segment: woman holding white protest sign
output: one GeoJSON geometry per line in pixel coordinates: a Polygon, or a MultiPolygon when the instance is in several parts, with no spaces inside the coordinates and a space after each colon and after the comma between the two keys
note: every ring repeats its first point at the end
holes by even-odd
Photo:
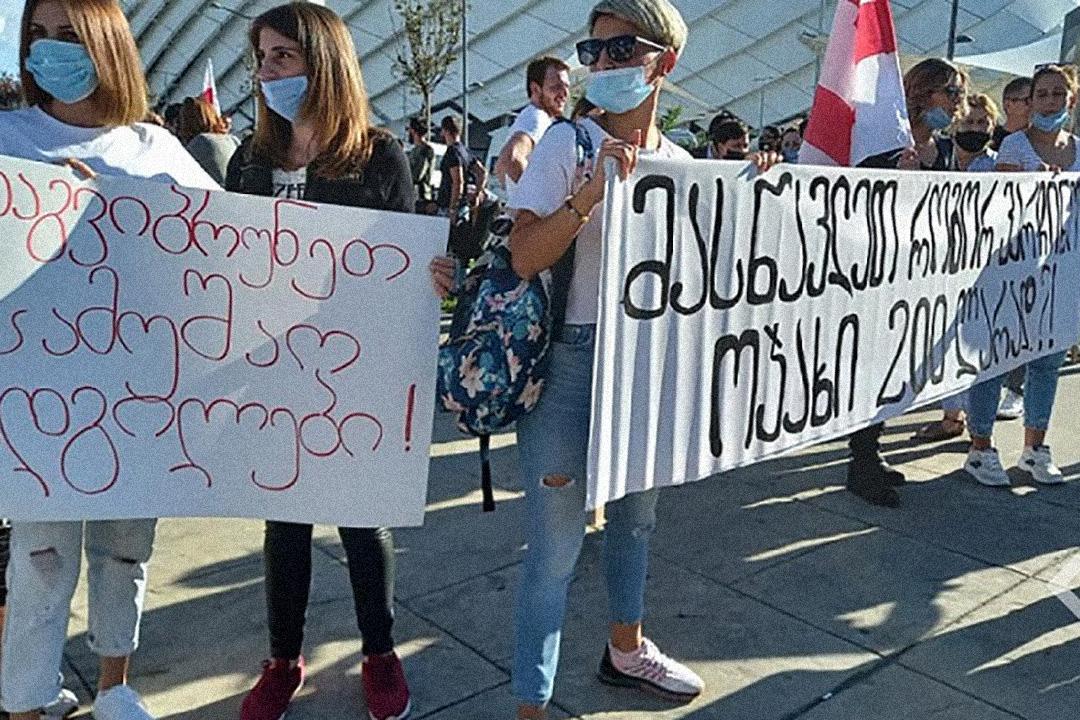
{"type": "MultiPolygon", "coordinates": [[[[257,111],[255,132],[231,158],[225,188],[245,193],[381,210],[412,213],[415,208],[415,193],[408,159],[392,135],[374,127],[352,36],[342,19],[330,9],[311,3],[291,3],[273,8],[254,19],[248,36],[255,59],[257,111]]],[[[302,646],[311,580],[312,525],[269,521],[264,542],[270,657],[264,663],[261,678],[243,701],[241,720],[279,720],[304,682],[305,668],[302,646]]],[[[340,527],[339,532],[347,559],[357,619],[363,640],[362,682],[368,713],[373,720],[404,719],[410,712],[409,688],[393,642],[394,545],[388,529],[340,527]]],[[[452,283],[454,264],[446,258],[437,258],[430,269],[436,291],[444,295],[452,283]]]]}
{"type": "MultiPolygon", "coordinates": [[[[551,302],[555,312],[550,365],[543,394],[534,410],[517,423],[521,473],[526,495],[526,549],[516,607],[512,690],[519,704],[518,718],[543,718],[552,693],[568,589],[582,545],[585,526],[586,471],[592,372],[596,331],[606,165],[614,165],[622,178],[632,173],[640,156],[689,159],[690,155],[662,137],[655,122],[662,82],[674,69],[687,37],[687,26],[670,0],[603,0],[595,5],[589,17],[590,37],[577,44],[579,60],[590,69],[586,97],[601,113],[580,120],[578,127],[568,123],[555,124],[539,142],[520,181],[513,205],[518,213],[510,239],[513,268],[524,279],[549,270],[573,251],[569,282],[553,281],[551,302]],[[584,144],[597,152],[581,152],[584,144]],[[565,300],[564,318],[557,317],[565,300]]],[[[650,691],[679,702],[699,695],[704,684],[693,671],[662,653],[643,633],[644,595],[649,539],[654,526],[657,489],[629,495],[607,506],[604,549],[611,627],[600,665],[600,680],[614,685],[650,691]]]]}
{"type": "MultiPolygon", "coordinates": [[[[147,89],[136,44],[117,0],[28,0],[24,8],[20,32],[20,72],[27,108],[0,114],[0,154],[38,161],[68,164],[87,176],[96,173],[144,178],[204,189],[220,189],[166,130],[140,123],[147,114],[147,89]]],[[[88,644],[101,660],[94,714],[98,720],[145,720],[151,717],[136,693],[127,684],[128,659],[137,646],[156,520],[147,520],[13,523],[10,545],[9,589],[0,678],[0,704],[17,720],[35,720],[61,697],[60,670],[72,599],[78,579],[84,546],[88,562],[89,618],[88,644]]]]}
{"type": "MultiPolygon", "coordinates": [[[[1039,69],[1034,75],[1030,88],[1031,125],[1027,130],[1014,133],[1004,138],[998,154],[996,170],[1038,172],[1080,171],[1080,139],[1065,129],[1079,96],[1075,69],[1051,65],[1039,69]]],[[[1056,395],[1059,375],[1066,353],[1061,351],[1032,361],[1025,366],[1024,396],[1024,446],[1018,467],[1040,484],[1059,484],[1065,481],[1064,475],[1054,463],[1045,439],[1056,395]]],[[[1005,376],[999,375],[973,387],[969,394],[969,422],[972,446],[963,468],[984,486],[1009,487],[1011,481],[992,442],[992,433],[1001,389],[1005,376]]]]}

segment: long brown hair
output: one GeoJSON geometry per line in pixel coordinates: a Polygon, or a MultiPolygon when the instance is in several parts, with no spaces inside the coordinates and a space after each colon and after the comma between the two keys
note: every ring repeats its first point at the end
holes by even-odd
{"type": "MultiPolygon", "coordinates": [[[[102,123],[107,126],[122,126],[142,121],[148,112],[147,87],[138,50],[129,25],[117,0],[58,0],[66,12],[71,23],[94,63],[98,78],[98,87],[90,98],[102,115],[102,123]]],[[[20,30],[19,53],[20,75],[24,98],[28,105],[41,105],[52,98],[36,84],[32,75],[26,68],[26,60],[29,54],[31,18],[35,9],[43,0],[26,0],[20,30]]]]}
{"type": "Polygon", "coordinates": [[[961,68],[945,60],[938,58],[928,58],[911,67],[903,78],[903,82],[909,118],[913,124],[918,122],[927,108],[930,97],[938,90],[947,85],[953,76],[958,76],[965,93],[965,100],[961,102],[953,119],[957,119],[966,113],[966,92],[970,84],[967,72],[961,68]]]}
{"type": "Polygon", "coordinates": [[[183,101],[177,120],[177,135],[181,142],[186,145],[191,139],[200,134],[207,133],[222,134],[228,132],[228,125],[214,107],[202,98],[188,97],[183,101]]]}
{"type": "MultiPolygon", "coordinates": [[[[252,50],[257,51],[261,30],[269,28],[300,44],[308,70],[308,90],[298,118],[311,121],[315,127],[314,139],[320,151],[317,157],[317,170],[323,177],[334,178],[355,173],[371,158],[373,130],[371,126],[369,103],[352,37],[342,19],[329,8],[306,2],[293,2],[273,8],[255,19],[248,34],[252,50]]],[[[267,108],[261,92],[256,89],[257,117],[253,143],[254,150],[279,166],[284,165],[292,137],[292,124],[267,108]]]]}

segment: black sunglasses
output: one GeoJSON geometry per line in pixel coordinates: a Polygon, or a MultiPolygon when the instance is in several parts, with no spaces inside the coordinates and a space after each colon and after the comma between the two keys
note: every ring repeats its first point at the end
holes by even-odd
{"type": "Polygon", "coordinates": [[[942,92],[951,99],[954,100],[960,99],[966,93],[963,87],[955,85],[949,85],[937,89],[942,92]]]}
{"type": "Polygon", "coordinates": [[[576,49],[580,63],[585,66],[591,66],[598,62],[602,51],[606,51],[611,61],[618,63],[625,62],[631,59],[638,43],[663,51],[666,47],[641,37],[633,35],[622,35],[605,39],[589,38],[576,43],[576,49]]]}

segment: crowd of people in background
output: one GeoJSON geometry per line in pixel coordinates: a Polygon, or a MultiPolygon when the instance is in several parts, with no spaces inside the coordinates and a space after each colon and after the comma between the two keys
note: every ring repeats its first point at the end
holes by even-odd
{"type": "MultiPolygon", "coordinates": [[[[689,152],[659,133],[656,116],[665,78],[675,69],[688,39],[688,27],[669,0],[599,0],[586,19],[589,37],[577,45],[578,60],[590,71],[585,95],[563,121],[572,92],[569,66],[557,57],[538,57],[525,69],[524,104],[491,168],[504,201],[489,196],[488,169],[462,142],[462,120],[451,114],[437,121],[443,154],[436,153],[428,120],[410,118],[403,141],[373,125],[351,33],[335,12],[319,5],[291,2],[254,19],[249,32],[257,110],[254,131],[240,141],[212,102],[192,96],[154,115],[147,106],[147,88],[134,39],[116,0],[27,0],[21,30],[21,71],[26,108],[0,114],[0,154],[69,165],[85,176],[114,174],[203,188],[391,211],[442,215],[450,220],[449,253],[429,268],[438,295],[452,291],[462,263],[481,255],[491,218],[506,209],[514,218],[507,239],[516,273],[529,279],[568,259],[571,267],[555,326],[549,384],[536,409],[517,425],[527,542],[515,615],[512,684],[520,718],[544,718],[554,686],[566,600],[585,529],[585,475],[600,263],[601,221],[608,158],[625,177],[640,157],[748,161],[764,172],[779,162],[798,163],[806,119],[760,128],[754,146],[749,125],[727,110],[710,119],[703,144],[689,152]],[[583,130],[596,152],[584,169],[577,152],[583,130]]],[[[145,720],[152,717],[127,681],[129,657],[137,648],[155,520],[0,524],[1,704],[14,720],[67,716],[78,704],[58,673],[84,548],[88,559],[90,646],[101,659],[94,713],[98,720],[145,720]]],[[[916,145],[869,159],[863,166],[929,172],[1080,171],[1078,140],[1067,128],[1079,91],[1072,71],[1052,65],[1008,84],[1000,101],[972,92],[966,72],[944,59],[930,58],[909,69],[903,81],[916,145]]],[[[702,692],[702,679],[649,641],[642,628],[648,552],[659,490],[629,495],[607,507],[604,556],[612,630],[599,655],[601,680],[685,702],[702,692]]],[[[1064,354],[1044,357],[943,403],[942,418],[918,430],[915,440],[938,441],[970,433],[972,447],[963,468],[985,486],[1010,484],[991,439],[995,420],[1024,419],[1025,437],[1020,467],[1041,484],[1063,482],[1045,440],[1064,354]]],[[[311,525],[268,521],[264,545],[269,656],[241,711],[241,720],[279,720],[305,679],[304,629],[311,577],[311,525]]],[[[403,719],[411,712],[410,692],[393,640],[394,544],[386,528],[340,528],[364,651],[362,679],[368,714],[376,720],[403,719]]],[[[881,424],[851,434],[846,487],[870,503],[896,508],[905,477],[881,456],[881,424]]]]}

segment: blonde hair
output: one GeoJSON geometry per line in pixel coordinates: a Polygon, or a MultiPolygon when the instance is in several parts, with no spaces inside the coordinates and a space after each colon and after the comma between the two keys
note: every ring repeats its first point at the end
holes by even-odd
{"type": "MultiPolygon", "coordinates": [[[[929,99],[935,92],[945,86],[954,75],[959,77],[961,85],[966,91],[969,86],[969,76],[963,69],[945,60],[937,58],[928,58],[915,65],[904,75],[903,82],[909,117],[913,123],[917,122],[927,108],[929,99]]],[[[963,116],[966,111],[965,102],[961,101],[953,120],[963,116]]]]}
{"type": "Polygon", "coordinates": [[[1062,77],[1070,93],[1075,97],[1078,92],[1078,85],[1080,85],[1080,81],[1078,81],[1077,71],[1074,66],[1065,66],[1052,64],[1041,67],[1037,70],[1032,77],[1029,91],[1029,98],[1034,96],[1035,88],[1038,81],[1044,77],[1053,75],[1062,77]]]}
{"type": "Polygon", "coordinates": [[[211,104],[200,98],[188,97],[183,102],[177,120],[177,135],[181,142],[186,145],[191,139],[200,134],[207,133],[213,133],[222,134],[227,132],[228,127],[226,122],[211,104]]]}
{"type": "Polygon", "coordinates": [[[688,36],[688,28],[678,9],[668,0],[600,0],[593,8],[590,14],[588,26],[591,30],[600,16],[611,15],[626,20],[641,30],[645,38],[670,47],[678,54],[681,53],[686,44],[688,36]]]}
{"type": "Polygon", "coordinates": [[[973,108],[979,108],[983,110],[991,121],[996,124],[1001,115],[998,107],[994,100],[988,95],[983,93],[979,93],[969,97],[968,102],[969,110],[973,108]]]}
{"type": "MultiPolygon", "coordinates": [[[[299,119],[311,121],[315,128],[314,139],[320,152],[317,158],[317,172],[324,177],[335,178],[357,173],[371,157],[374,131],[370,119],[371,111],[352,37],[342,19],[329,8],[307,2],[294,2],[273,8],[254,19],[248,38],[253,50],[257,51],[261,30],[269,28],[299,44],[308,69],[308,89],[300,111],[299,119]]],[[[278,166],[283,166],[292,139],[292,124],[268,109],[260,89],[256,91],[257,117],[253,143],[254,149],[278,166]]]]}
{"type": "MultiPolygon", "coordinates": [[[[74,29],[94,64],[98,78],[98,87],[89,98],[101,114],[102,124],[106,126],[121,126],[141,122],[149,112],[147,87],[138,50],[129,25],[117,0],[57,0],[65,10],[74,29]]],[[[33,75],[25,68],[30,46],[30,29],[33,12],[43,0],[26,0],[21,23],[19,47],[20,77],[25,100],[28,105],[40,105],[52,98],[35,83],[33,75]]]]}

